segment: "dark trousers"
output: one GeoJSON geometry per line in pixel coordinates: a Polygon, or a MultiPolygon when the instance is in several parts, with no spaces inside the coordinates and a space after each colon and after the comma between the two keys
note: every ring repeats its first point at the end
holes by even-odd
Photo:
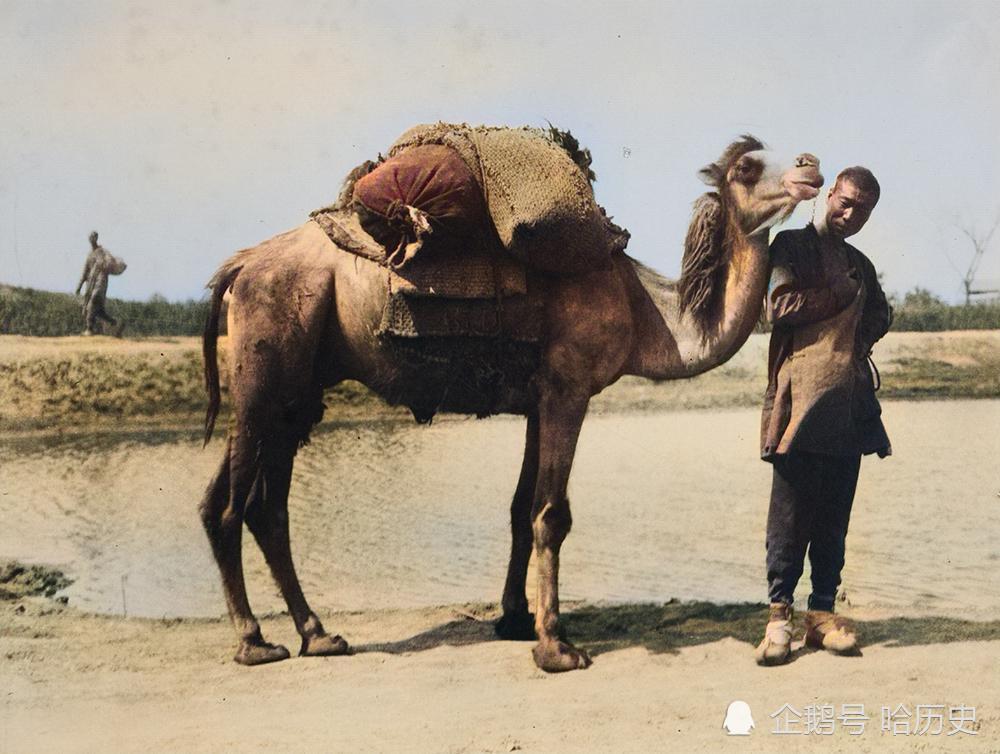
{"type": "Polygon", "coordinates": [[[116,320],[108,314],[105,308],[105,304],[106,300],[104,296],[96,295],[89,300],[84,308],[84,312],[86,328],[91,331],[97,332],[99,326],[98,319],[102,319],[113,326],[117,324],[116,320]]]}
{"type": "Polygon", "coordinates": [[[805,556],[808,549],[811,567],[812,590],[808,605],[811,610],[832,610],[844,562],[846,536],[860,465],[860,456],[840,456],[793,452],[775,457],[773,463],[773,477],[766,536],[766,560],[770,602],[791,604],[796,586],[802,574],[805,556]]]}

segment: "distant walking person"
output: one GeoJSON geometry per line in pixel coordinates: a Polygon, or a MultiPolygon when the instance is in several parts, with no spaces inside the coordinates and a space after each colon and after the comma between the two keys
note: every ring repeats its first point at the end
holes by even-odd
{"type": "Polygon", "coordinates": [[[772,270],[767,302],[773,324],[769,356],[769,381],[762,418],[761,456],[774,467],[766,537],[766,557],[771,615],[757,653],[758,664],[783,664],[790,656],[793,596],[808,551],[812,584],[805,621],[806,644],[838,653],[852,653],[858,644],[854,624],[832,612],[844,562],[846,536],[862,455],[876,453],[882,458],[892,451],[882,420],[869,358],[872,345],[888,331],[893,316],[869,259],[845,240],[864,227],[880,196],[879,184],[869,170],[857,166],[842,171],[829,193],[825,218],[802,230],[780,232],[771,245],[772,270]]]}
{"type": "Polygon", "coordinates": [[[98,233],[94,230],[89,237],[91,249],[87,257],[81,277],[76,290],[76,296],[86,284],[83,300],[83,313],[85,321],[85,335],[91,335],[99,331],[98,319],[102,319],[113,326],[117,325],[117,321],[107,313],[105,306],[109,275],[120,275],[126,268],[126,264],[120,259],[113,256],[98,244],[98,233]]]}

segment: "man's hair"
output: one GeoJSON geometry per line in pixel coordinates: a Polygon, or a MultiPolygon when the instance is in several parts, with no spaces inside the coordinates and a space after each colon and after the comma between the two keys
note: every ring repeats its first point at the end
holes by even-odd
{"type": "Polygon", "coordinates": [[[873,195],[876,203],[880,196],[880,185],[872,172],[867,168],[860,166],[853,166],[842,170],[837,176],[834,188],[838,188],[843,181],[848,181],[856,186],[860,192],[873,195]]]}

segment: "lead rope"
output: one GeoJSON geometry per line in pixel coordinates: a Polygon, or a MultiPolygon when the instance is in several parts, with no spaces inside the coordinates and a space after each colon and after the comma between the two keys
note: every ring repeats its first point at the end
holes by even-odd
{"type": "Polygon", "coordinates": [[[881,385],[881,380],[879,372],[872,357],[872,351],[869,351],[866,357],[874,378],[874,388],[875,392],[879,392],[881,385]]]}

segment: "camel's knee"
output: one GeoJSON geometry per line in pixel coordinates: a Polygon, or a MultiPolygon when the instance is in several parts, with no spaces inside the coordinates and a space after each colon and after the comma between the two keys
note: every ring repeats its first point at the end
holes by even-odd
{"type": "Polygon", "coordinates": [[[533,530],[536,547],[543,548],[558,548],[561,544],[571,529],[572,519],[568,499],[563,499],[557,503],[547,502],[537,510],[533,518],[533,530]]]}
{"type": "Polygon", "coordinates": [[[259,486],[255,483],[247,484],[247,475],[238,471],[233,476],[233,459],[230,445],[219,469],[209,485],[199,505],[199,514],[204,528],[213,546],[221,545],[232,537],[243,525],[246,509],[257,492],[259,486]],[[234,489],[233,481],[237,482],[234,489]]]}
{"type": "Polygon", "coordinates": [[[223,466],[211,481],[198,506],[199,515],[206,533],[211,537],[217,533],[221,527],[223,511],[227,508],[229,487],[227,464],[224,460],[223,466]]]}
{"type": "Polygon", "coordinates": [[[227,503],[220,507],[202,505],[199,509],[204,530],[213,546],[220,546],[232,539],[233,532],[238,532],[243,523],[243,515],[227,503]]]}
{"type": "Polygon", "coordinates": [[[287,507],[280,501],[263,497],[253,500],[244,513],[244,519],[250,531],[258,541],[267,540],[288,528],[288,516],[287,507]]]}

